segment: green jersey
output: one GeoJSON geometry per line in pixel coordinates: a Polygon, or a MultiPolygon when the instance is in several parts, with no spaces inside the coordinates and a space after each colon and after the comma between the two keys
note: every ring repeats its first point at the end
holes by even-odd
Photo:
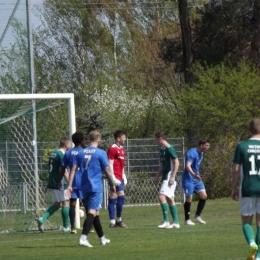
{"type": "Polygon", "coordinates": [[[172,160],[173,159],[177,159],[178,157],[176,152],[173,146],[168,144],[165,148],[160,148],[159,155],[160,153],[160,161],[162,165],[162,181],[167,180],[168,176],[168,173],[174,169],[174,164],[172,160]]]}
{"type": "Polygon", "coordinates": [[[241,183],[240,182],[241,194],[242,197],[260,197],[260,139],[250,139],[239,143],[236,147],[234,156],[233,163],[240,165],[241,183]]]}
{"type": "MultiPolygon", "coordinates": [[[[57,149],[50,154],[49,159],[49,178],[48,185],[47,187],[51,189],[58,189],[58,184],[59,176],[61,168],[64,155],[64,154],[61,150],[57,149]]],[[[67,187],[67,183],[64,184],[64,189],[68,188],[67,187]],[[65,186],[66,184],[66,188],[65,186]]]]}

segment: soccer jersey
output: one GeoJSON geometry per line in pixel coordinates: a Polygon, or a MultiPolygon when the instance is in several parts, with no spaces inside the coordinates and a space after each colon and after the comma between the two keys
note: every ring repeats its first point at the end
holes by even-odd
{"type": "MultiPolygon", "coordinates": [[[[64,155],[63,151],[57,149],[50,154],[49,159],[49,178],[47,187],[51,189],[58,189],[58,184],[59,176],[62,164],[62,162],[64,155]]],[[[63,182],[62,185],[64,189],[66,189],[68,184],[63,182]]]]}
{"type": "Polygon", "coordinates": [[[260,139],[255,139],[251,138],[238,144],[235,150],[234,158],[233,159],[233,163],[241,165],[240,169],[241,181],[240,185],[241,191],[241,197],[260,197],[260,139]]]}
{"type": "Polygon", "coordinates": [[[90,146],[82,150],[77,156],[77,165],[80,169],[82,175],[81,184],[81,188],[83,191],[92,192],[103,192],[102,172],[104,168],[109,166],[107,155],[104,151],[96,147],[95,147],[90,146]]]}
{"type": "Polygon", "coordinates": [[[114,160],[113,167],[115,178],[116,178],[121,181],[122,181],[123,177],[122,177],[124,166],[125,158],[124,149],[122,146],[118,146],[115,144],[114,144],[109,147],[107,152],[108,158],[108,159],[113,160],[114,160]]]}
{"type": "Polygon", "coordinates": [[[167,180],[168,176],[168,173],[174,169],[174,164],[172,160],[173,159],[177,159],[178,157],[174,147],[173,146],[168,144],[165,148],[160,148],[159,154],[160,156],[160,161],[162,165],[162,181],[167,180]]]}
{"type": "MultiPolygon", "coordinates": [[[[71,170],[73,165],[77,163],[76,160],[77,154],[84,149],[81,147],[75,147],[71,149],[67,150],[63,158],[62,166],[69,167],[70,171],[71,170]]],[[[78,168],[77,170],[74,177],[72,185],[72,189],[81,189],[81,172],[78,168]]]]}
{"type": "MultiPolygon", "coordinates": [[[[188,161],[189,162],[191,163],[191,167],[193,171],[195,174],[199,174],[200,166],[203,159],[204,152],[199,152],[197,148],[191,148],[187,153],[185,159],[185,165],[188,161]]],[[[193,177],[185,167],[184,172],[183,170],[182,180],[198,181],[197,179],[193,177]]]]}

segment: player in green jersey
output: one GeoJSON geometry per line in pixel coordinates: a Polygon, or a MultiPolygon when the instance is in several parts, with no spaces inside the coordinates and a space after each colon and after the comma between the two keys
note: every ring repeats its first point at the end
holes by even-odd
{"type": "Polygon", "coordinates": [[[232,194],[231,196],[233,200],[240,200],[240,210],[242,221],[244,235],[250,247],[247,256],[247,260],[260,260],[260,250],[257,249],[260,245],[260,119],[254,119],[250,121],[249,126],[250,139],[242,142],[237,145],[235,150],[233,162],[232,194]],[[256,224],[257,226],[256,239],[252,225],[253,216],[256,215],[256,224]]]}
{"type": "Polygon", "coordinates": [[[158,228],[180,228],[178,217],[178,212],[177,207],[174,200],[174,194],[177,183],[175,179],[179,166],[179,162],[177,154],[173,146],[168,143],[166,135],[162,132],[158,132],[155,136],[156,138],[156,142],[160,147],[160,166],[156,176],[154,180],[154,184],[157,185],[158,183],[159,177],[162,173],[162,182],[158,197],[160,202],[163,214],[164,219],[161,225],[158,226],[158,228]],[[173,219],[173,223],[169,225],[168,214],[168,206],[169,204],[170,211],[173,219]]]}
{"type": "Polygon", "coordinates": [[[63,222],[63,232],[67,232],[70,231],[69,224],[69,197],[67,196],[67,192],[68,172],[66,172],[64,176],[65,180],[64,179],[62,183],[62,187],[58,187],[60,171],[62,166],[62,161],[65,153],[71,146],[71,141],[68,137],[64,137],[60,139],[60,144],[59,148],[52,152],[49,157],[49,178],[47,188],[51,190],[51,193],[53,205],[49,207],[47,211],[45,212],[43,216],[37,219],[39,231],[44,232],[44,224],[50,216],[54,214],[61,206],[62,208],[61,210],[63,222]]]}

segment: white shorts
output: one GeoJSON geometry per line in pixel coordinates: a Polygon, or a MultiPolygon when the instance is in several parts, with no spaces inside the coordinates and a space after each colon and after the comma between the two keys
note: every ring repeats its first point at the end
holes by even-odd
{"type": "Polygon", "coordinates": [[[161,194],[165,195],[165,196],[170,198],[174,198],[174,195],[177,183],[176,181],[173,182],[175,183],[170,186],[169,185],[169,180],[164,180],[162,183],[161,188],[159,192],[159,194],[161,194]]]}
{"type": "Polygon", "coordinates": [[[241,197],[240,200],[240,212],[242,216],[251,216],[255,214],[255,213],[260,214],[260,198],[258,198],[252,197],[254,198],[248,197],[241,197]]]}
{"type": "Polygon", "coordinates": [[[61,202],[65,201],[70,199],[69,198],[67,194],[67,190],[68,189],[64,190],[51,189],[51,195],[52,201],[53,203],[57,202],[61,202]]]}

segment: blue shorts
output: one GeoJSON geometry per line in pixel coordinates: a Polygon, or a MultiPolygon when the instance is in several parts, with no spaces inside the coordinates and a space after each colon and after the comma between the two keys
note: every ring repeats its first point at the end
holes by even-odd
{"type": "Polygon", "coordinates": [[[82,191],[79,189],[73,189],[73,193],[71,195],[71,199],[82,199],[80,200],[84,199],[82,191]]]}
{"type": "Polygon", "coordinates": [[[90,209],[98,211],[100,210],[100,207],[103,201],[103,192],[88,192],[83,190],[82,192],[83,194],[85,206],[90,210],[90,209]]]}
{"type": "Polygon", "coordinates": [[[124,186],[123,179],[120,184],[121,185],[114,187],[116,188],[116,192],[123,191],[124,190],[124,186]]]}
{"type": "Polygon", "coordinates": [[[194,194],[194,193],[198,193],[203,190],[205,190],[205,186],[203,182],[201,181],[195,181],[187,180],[183,180],[182,183],[182,187],[184,191],[184,193],[186,196],[190,196],[194,194]]]}

